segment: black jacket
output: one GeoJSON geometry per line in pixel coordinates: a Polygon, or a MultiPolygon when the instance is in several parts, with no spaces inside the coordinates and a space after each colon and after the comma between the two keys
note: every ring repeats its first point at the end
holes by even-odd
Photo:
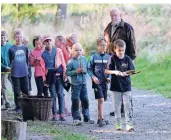
{"type": "Polygon", "coordinates": [[[136,57],[136,41],[135,39],[133,27],[129,24],[125,22],[121,19],[121,21],[119,25],[117,27],[112,37],[111,38],[111,33],[112,27],[111,22],[108,24],[104,31],[105,33],[109,34],[110,39],[109,37],[110,42],[112,42],[112,43],[118,39],[121,39],[125,41],[126,45],[126,53],[125,51],[126,55],[128,55],[133,61],[136,57]]]}

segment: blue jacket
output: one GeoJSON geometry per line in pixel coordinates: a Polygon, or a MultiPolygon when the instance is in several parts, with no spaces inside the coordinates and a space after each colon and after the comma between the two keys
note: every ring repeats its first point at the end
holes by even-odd
{"type": "Polygon", "coordinates": [[[42,54],[42,58],[43,58],[45,63],[45,67],[50,70],[53,70],[55,72],[62,73],[63,71],[63,69],[61,65],[58,69],[55,70],[55,59],[57,50],[54,46],[52,49],[51,55],[47,49],[46,48],[42,54]]]}
{"type": "Polygon", "coordinates": [[[71,83],[74,85],[86,84],[86,80],[87,68],[87,63],[88,65],[86,58],[83,56],[82,56],[78,59],[74,58],[70,59],[67,65],[67,69],[66,72],[67,76],[70,76],[71,78],[71,83]],[[86,71],[83,73],[78,74],[74,71],[78,68],[81,67],[86,71]]]}
{"type": "Polygon", "coordinates": [[[4,46],[1,45],[1,72],[6,72],[6,67],[10,67],[10,64],[8,52],[9,48],[11,48],[12,45],[8,43],[4,46]]]}
{"type": "MultiPolygon", "coordinates": [[[[106,84],[106,78],[110,77],[109,76],[108,74],[105,74],[105,70],[107,67],[107,63],[111,56],[105,53],[103,54],[96,53],[92,56],[91,57],[88,67],[88,72],[91,77],[94,76],[96,76],[99,80],[100,84],[106,84]]],[[[93,87],[94,89],[94,86],[93,87]]]]}

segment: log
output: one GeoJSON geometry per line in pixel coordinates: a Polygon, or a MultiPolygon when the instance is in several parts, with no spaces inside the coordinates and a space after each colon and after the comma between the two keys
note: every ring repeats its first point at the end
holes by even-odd
{"type": "Polygon", "coordinates": [[[1,137],[6,138],[8,140],[26,140],[26,134],[27,126],[27,122],[23,122],[12,120],[1,120],[1,137]]]}

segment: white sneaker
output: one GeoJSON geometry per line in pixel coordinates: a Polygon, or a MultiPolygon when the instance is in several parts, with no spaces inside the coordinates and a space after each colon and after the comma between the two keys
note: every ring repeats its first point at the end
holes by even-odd
{"type": "Polygon", "coordinates": [[[78,126],[82,125],[82,121],[78,120],[74,120],[73,123],[74,126],[78,126]]]}
{"type": "Polygon", "coordinates": [[[29,91],[29,95],[34,95],[33,91],[29,91]]]}

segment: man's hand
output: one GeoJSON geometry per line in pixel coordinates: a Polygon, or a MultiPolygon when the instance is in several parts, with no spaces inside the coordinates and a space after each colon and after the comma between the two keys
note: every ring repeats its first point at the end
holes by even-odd
{"type": "Polygon", "coordinates": [[[93,76],[92,78],[95,84],[99,84],[100,83],[97,77],[93,76]]]}

